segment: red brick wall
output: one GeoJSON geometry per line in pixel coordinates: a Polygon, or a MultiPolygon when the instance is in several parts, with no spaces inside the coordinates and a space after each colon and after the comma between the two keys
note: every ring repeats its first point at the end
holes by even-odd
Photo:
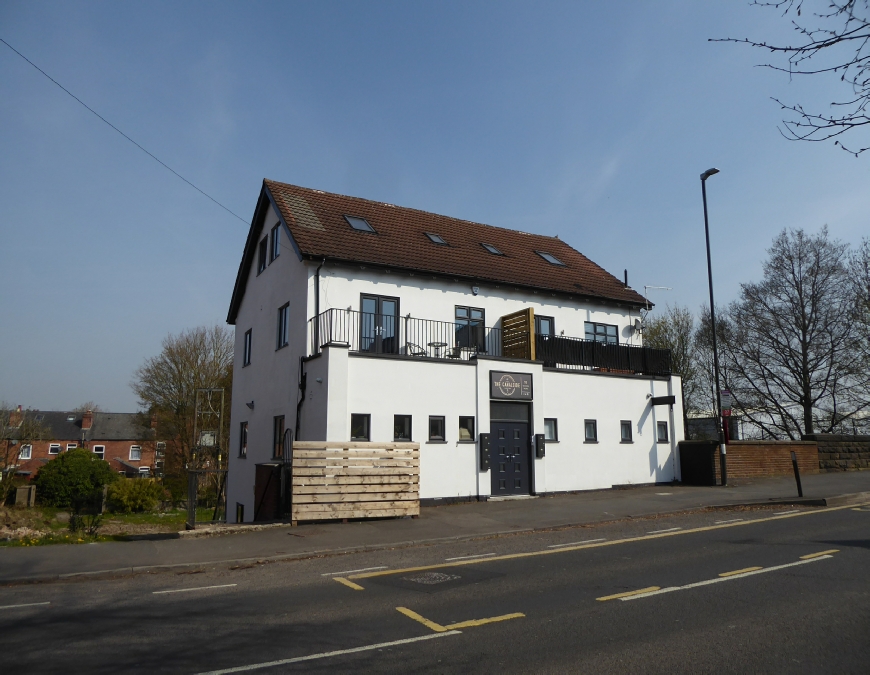
{"type": "MultiPolygon", "coordinates": [[[[94,446],[101,445],[106,447],[103,457],[115,471],[125,471],[126,468],[115,459],[118,458],[133,466],[150,468],[153,476],[154,472],[155,456],[155,441],[127,440],[115,441],[91,441],[87,443],[88,449],[93,450],[94,446]],[[141,449],[141,457],[139,461],[129,460],[131,445],[139,445],[141,449]]],[[[45,465],[42,459],[52,460],[58,456],[49,454],[49,448],[52,443],[60,444],[62,452],[66,451],[67,445],[75,442],[51,440],[49,441],[39,441],[32,443],[31,460],[18,460],[17,471],[27,471],[31,472],[27,478],[32,479],[41,467],[45,465]]],[[[10,452],[10,461],[16,461],[14,455],[10,452]]],[[[20,449],[20,445],[14,447],[20,449]]]]}
{"type": "MultiPolygon", "coordinates": [[[[794,475],[790,452],[794,451],[798,460],[799,472],[803,474],[819,474],[819,455],[817,442],[812,441],[732,441],[727,447],[726,463],[728,478],[741,478],[786,475],[794,475]]],[[[721,477],[718,452],[715,457],[717,477],[721,477]]]]}

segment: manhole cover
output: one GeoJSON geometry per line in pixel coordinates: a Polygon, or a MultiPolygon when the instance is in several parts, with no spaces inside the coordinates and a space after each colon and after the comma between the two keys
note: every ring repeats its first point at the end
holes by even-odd
{"type": "Polygon", "coordinates": [[[402,580],[429,586],[460,579],[461,577],[457,575],[448,574],[437,572],[428,572],[407,577],[402,577],[402,580]]]}

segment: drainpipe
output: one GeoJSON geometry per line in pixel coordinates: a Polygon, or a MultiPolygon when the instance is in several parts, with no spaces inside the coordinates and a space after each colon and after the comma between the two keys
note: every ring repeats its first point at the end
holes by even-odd
{"type": "Polygon", "coordinates": [[[320,349],[320,333],[319,329],[320,299],[320,271],[326,262],[326,258],[324,258],[316,269],[315,274],[315,289],[314,310],[315,308],[314,339],[315,343],[314,345],[315,353],[319,353],[320,349]]]}
{"type": "Polygon", "coordinates": [[[298,440],[300,431],[301,417],[301,410],[305,400],[307,380],[307,374],[304,370],[305,357],[300,357],[299,366],[298,388],[299,390],[296,411],[295,431],[294,438],[298,440]]]}

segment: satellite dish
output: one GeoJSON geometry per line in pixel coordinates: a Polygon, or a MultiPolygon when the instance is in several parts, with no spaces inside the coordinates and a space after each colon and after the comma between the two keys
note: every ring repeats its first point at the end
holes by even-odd
{"type": "Polygon", "coordinates": [[[636,318],[634,321],[634,331],[637,332],[641,332],[642,330],[642,323],[640,319],[636,318]]]}

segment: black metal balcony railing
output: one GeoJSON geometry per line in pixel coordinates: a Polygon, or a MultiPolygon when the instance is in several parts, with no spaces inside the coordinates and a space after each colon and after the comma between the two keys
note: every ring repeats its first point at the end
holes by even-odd
{"type": "MultiPolygon", "coordinates": [[[[474,320],[446,322],[397,316],[365,313],[351,310],[329,309],[309,321],[309,336],[312,354],[317,354],[325,345],[346,345],[350,351],[377,354],[391,354],[424,358],[468,360],[479,355],[502,357],[502,332],[500,328],[486,327],[474,320]]],[[[598,342],[569,337],[539,335],[535,336],[536,360],[543,361],[545,367],[575,370],[584,370],[651,375],[671,375],[670,351],[666,350],[598,342]]]]}

